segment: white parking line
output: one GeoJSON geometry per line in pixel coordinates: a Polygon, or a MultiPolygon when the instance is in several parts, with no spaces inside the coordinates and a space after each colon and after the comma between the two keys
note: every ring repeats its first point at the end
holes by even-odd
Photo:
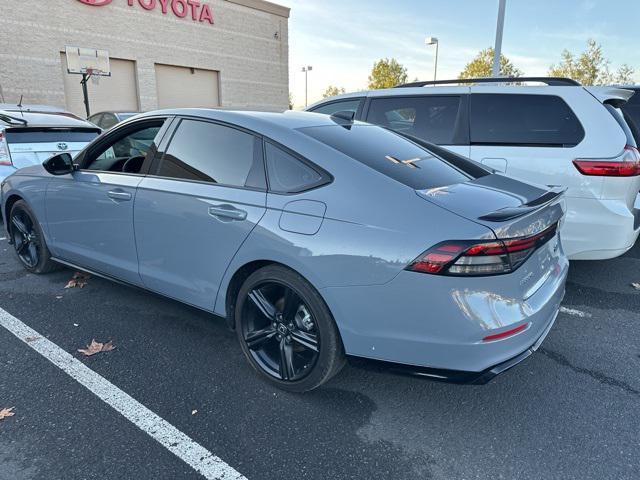
{"type": "Polygon", "coordinates": [[[588,318],[592,316],[590,313],[575,309],[562,306],[560,308],[560,312],[563,313],[584,318],[588,318]]]}
{"type": "Polygon", "coordinates": [[[82,385],[167,449],[194,469],[208,479],[245,480],[247,479],[219,458],[107,380],[86,366],[71,355],[7,312],[0,308],[0,325],[82,385]]]}

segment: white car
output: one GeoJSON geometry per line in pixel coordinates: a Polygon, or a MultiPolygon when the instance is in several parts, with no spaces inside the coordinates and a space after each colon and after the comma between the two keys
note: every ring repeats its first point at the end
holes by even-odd
{"type": "Polygon", "coordinates": [[[20,106],[2,104],[0,108],[0,182],[19,168],[41,163],[52,155],[65,152],[73,155],[81,150],[91,141],[101,133],[100,128],[70,113],[49,106],[27,105],[20,106]]]}
{"type": "Polygon", "coordinates": [[[561,232],[563,246],[570,259],[607,259],[621,255],[633,246],[640,232],[640,157],[635,140],[619,109],[633,95],[632,91],[614,87],[584,87],[570,79],[542,77],[529,77],[514,79],[477,79],[411,83],[394,88],[347,94],[328,98],[309,107],[307,111],[345,116],[353,115],[357,119],[384,126],[442,146],[486,165],[508,176],[531,183],[566,187],[567,216],[561,232]],[[465,86],[444,86],[456,83],[471,83],[465,86]]]}

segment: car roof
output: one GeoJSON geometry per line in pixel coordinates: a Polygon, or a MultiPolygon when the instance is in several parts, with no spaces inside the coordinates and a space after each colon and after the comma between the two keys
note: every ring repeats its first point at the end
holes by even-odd
{"type": "Polygon", "coordinates": [[[36,111],[4,110],[0,109],[0,114],[4,114],[18,119],[25,120],[28,124],[11,123],[4,121],[0,118],[0,128],[5,127],[17,128],[26,127],[71,127],[96,128],[93,124],[78,117],[71,113],[62,111],[36,111]]]}
{"type": "MultiPolygon", "coordinates": [[[[584,87],[580,85],[565,85],[561,86],[549,85],[508,85],[496,83],[497,84],[484,84],[462,85],[451,86],[449,85],[436,85],[368,90],[342,94],[325,98],[307,107],[307,111],[325,103],[347,99],[367,97],[372,98],[377,97],[437,95],[448,94],[458,94],[471,93],[472,89],[481,91],[482,93],[493,92],[502,94],[517,93],[550,93],[557,94],[568,89],[583,89],[584,87]]],[[[634,88],[632,87],[620,87],[623,88],[634,88]]]]}
{"type": "Polygon", "coordinates": [[[185,108],[183,109],[170,109],[147,112],[124,122],[135,121],[143,118],[162,115],[177,116],[190,116],[226,122],[253,130],[257,132],[264,132],[268,130],[290,130],[308,127],[335,126],[340,124],[327,115],[296,111],[286,111],[281,113],[252,111],[240,111],[198,108],[185,108]]]}

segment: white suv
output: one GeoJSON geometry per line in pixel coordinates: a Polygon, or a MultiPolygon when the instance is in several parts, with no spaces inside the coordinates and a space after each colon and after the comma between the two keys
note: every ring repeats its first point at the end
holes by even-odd
{"type": "Polygon", "coordinates": [[[309,107],[308,111],[344,117],[352,114],[355,119],[381,125],[442,146],[486,165],[509,176],[532,183],[566,187],[567,217],[561,233],[566,254],[572,259],[606,259],[621,255],[633,246],[640,232],[640,158],[634,138],[619,109],[633,95],[633,91],[612,87],[584,87],[570,79],[538,77],[503,79],[477,79],[411,83],[390,89],[345,94],[325,99],[309,107]],[[457,83],[471,83],[466,86],[443,86],[457,83]],[[523,85],[536,82],[539,86],[523,85]]]}

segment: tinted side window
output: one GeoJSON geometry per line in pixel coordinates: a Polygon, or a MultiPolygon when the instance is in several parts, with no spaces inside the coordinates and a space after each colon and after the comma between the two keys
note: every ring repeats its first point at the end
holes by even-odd
{"type": "Polygon", "coordinates": [[[265,150],[269,182],[269,190],[278,193],[295,193],[310,189],[322,184],[324,179],[322,175],[300,160],[282,149],[267,142],[265,145],[265,150]]]}
{"type": "Polygon", "coordinates": [[[337,101],[325,104],[317,107],[312,110],[312,112],[330,115],[340,111],[345,111],[356,112],[362,99],[348,99],[350,100],[337,101]]]}
{"type": "Polygon", "coordinates": [[[367,122],[372,123],[415,136],[433,143],[449,145],[454,143],[454,137],[460,112],[460,96],[447,96],[433,95],[435,96],[378,98],[372,99],[367,116],[367,122]]]}
{"type": "Polygon", "coordinates": [[[182,120],[173,137],[160,164],[157,175],[179,179],[201,181],[237,187],[252,186],[255,171],[263,168],[261,158],[259,154],[254,136],[234,128],[203,121],[191,120],[182,120]]]}
{"type": "Polygon", "coordinates": [[[471,144],[555,147],[572,147],[581,142],[584,137],[584,131],[579,121],[571,109],[560,97],[548,95],[504,94],[471,94],[470,126],[471,144]]]}
{"type": "Polygon", "coordinates": [[[84,170],[132,173],[138,173],[142,166],[143,161],[152,149],[155,140],[165,120],[156,120],[143,124],[145,125],[115,136],[92,151],[85,159],[81,168],[84,170]],[[127,161],[138,158],[131,162],[127,161]]]}
{"type": "Polygon", "coordinates": [[[385,175],[414,189],[426,189],[466,182],[473,177],[464,173],[435,155],[428,150],[394,132],[372,125],[355,125],[348,129],[341,126],[330,126],[301,128],[300,131],[385,175]]]}

